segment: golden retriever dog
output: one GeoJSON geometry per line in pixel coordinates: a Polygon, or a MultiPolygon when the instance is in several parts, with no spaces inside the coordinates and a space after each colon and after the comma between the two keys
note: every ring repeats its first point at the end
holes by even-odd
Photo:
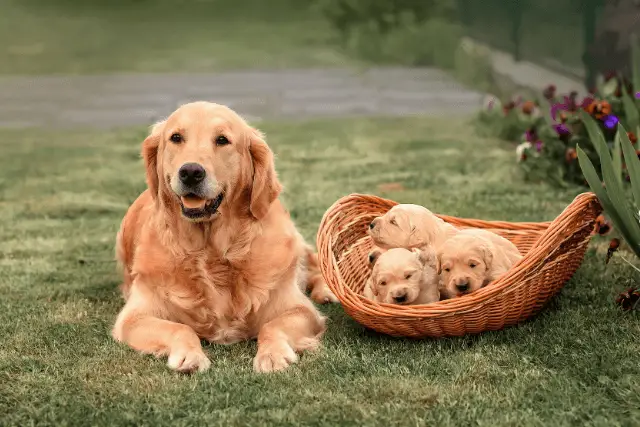
{"type": "Polygon", "coordinates": [[[422,206],[411,204],[399,204],[390,209],[387,213],[374,219],[370,224],[368,232],[376,246],[387,249],[394,248],[420,248],[428,246],[436,248],[441,245],[444,241],[455,234],[458,230],[452,225],[447,223],[433,214],[430,210],[422,206]]]}
{"type": "Polygon", "coordinates": [[[280,371],[298,360],[298,353],[316,348],[325,329],[325,319],[304,294],[303,287],[308,285],[315,298],[322,301],[334,299],[318,272],[314,253],[304,241],[279,199],[281,188],[274,166],[274,157],[260,132],[250,127],[240,116],[225,106],[203,102],[182,105],[164,121],[154,126],[142,146],[148,189],[141,194],[126,213],[117,237],[116,255],[124,275],[122,289],[126,303],[118,316],[112,331],[113,337],[140,352],[168,357],[168,367],[183,372],[204,371],[211,365],[201,346],[201,340],[225,344],[257,338],[258,349],[252,364],[256,372],[280,371]]]}
{"type": "Polygon", "coordinates": [[[379,302],[392,304],[407,305],[426,304],[439,301],[438,279],[435,253],[429,250],[395,248],[385,251],[375,249],[369,254],[370,266],[373,272],[365,285],[363,294],[366,298],[379,302]]]}
{"type": "Polygon", "coordinates": [[[459,231],[456,235],[447,240],[437,251],[438,274],[441,275],[440,293],[444,299],[452,298],[473,292],[485,286],[507,272],[522,256],[515,245],[508,240],[490,231],[479,229],[465,229],[459,231]]]}

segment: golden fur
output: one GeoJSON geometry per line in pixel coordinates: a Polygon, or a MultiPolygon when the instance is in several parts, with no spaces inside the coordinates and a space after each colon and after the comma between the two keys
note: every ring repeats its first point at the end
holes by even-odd
{"type": "Polygon", "coordinates": [[[401,247],[388,250],[375,249],[369,254],[370,266],[373,272],[365,285],[363,296],[371,300],[384,303],[405,305],[428,304],[439,300],[438,281],[435,254],[428,250],[424,251],[416,249],[410,251],[401,247]]]}
{"type": "Polygon", "coordinates": [[[495,280],[510,269],[514,263],[520,260],[522,256],[515,245],[506,239],[490,231],[478,229],[465,229],[460,231],[448,240],[437,250],[438,273],[441,277],[441,283],[440,292],[443,298],[452,298],[475,291],[495,280]]]}
{"type": "Polygon", "coordinates": [[[399,204],[390,209],[386,214],[376,218],[370,224],[369,233],[377,247],[386,249],[395,248],[403,248],[407,249],[429,247],[437,248],[447,239],[455,234],[457,229],[436,216],[426,208],[418,205],[408,204],[399,204]]]}
{"type": "Polygon", "coordinates": [[[198,102],[181,106],[164,121],[154,126],[142,146],[148,187],[131,206],[123,220],[117,237],[116,256],[122,267],[124,279],[122,289],[126,302],[115,323],[112,333],[114,338],[141,352],[167,356],[170,368],[185,372],[206,370],[211,364],[201,348],[200,339],[226,344],[253,338],[258,339],[258,349],[253,365],[258,373],[280,370],[295,362],[300,352],[316,348],[325,328],[325,320],[302,291],[307,285],[314,299],[322,302],[335,299],[319,275],[316,256],[303,240],[278,198],[281,188],[274,166],[273,155],[261,134],[230,109],[216,104],[198,102]],[[201,165],[207,176],[196,185],[182,183],[184,167],[187,163],[201,165]]]}

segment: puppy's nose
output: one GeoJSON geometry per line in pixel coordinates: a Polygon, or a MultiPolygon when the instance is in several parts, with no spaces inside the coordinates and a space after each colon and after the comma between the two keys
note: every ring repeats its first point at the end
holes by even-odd
{"type": "Polygon", "coordinates": [[[464,282],[461,282],[456,285],[457,289],[461,292],[466,292],[469,288],[469,283],[466,281],[462,281],[464,282]]]}
{"type": "Polygon", "coordinates": [[[196,163],[187,163],[182,165],[178,173],[180,181],[185,185],[190,187],[194,186],[204,180],[206,176],[206,171],[200,164],[196,163]]]}
{"type": "Polygon", "coordinates": [[[394,297],[394,301],[397,303],[402,303],[406,301],[407,299],[407,295],[406,293],[402,293],[402,294],[397,295],[394,297]]]}

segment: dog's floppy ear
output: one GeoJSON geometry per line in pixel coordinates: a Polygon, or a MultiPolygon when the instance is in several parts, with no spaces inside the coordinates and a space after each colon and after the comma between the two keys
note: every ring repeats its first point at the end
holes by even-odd
{"type": "Polygon", "coordinates": [[[493,261],[493,254],[489,246],[484,244],[482,244],[479,248],[481,254],[484,262],[485,263],[486,271],[488,271],[491,269],[493,261]]]}
{"type": "Polygon", "coordinates": [[[436,266],[437,262],[435,252],[429,247],[424,247],[420,248],[413,248],[411,252],[415,253],[418,260],[423,266],[431,265],[432,266],[436,266]]]}
{"type": "Polygon", "coordinates": [[[141,154],[144,161],[146,172],[146,179],[148,188],[154,199],[158,198],[159,184],[159,180],[157,164],[158,151],[160,142],[162,129],[164,126],[164,122],[158,122],[152,126],[150,133],[143,142],[141,154]]]}
{"type": "Polygon", "coordinates": [[[436,254],[434,258],[435,258],[436,272],[438,275],[442,274],[442,269],[441,254],[439,253],[437,254],[436,254]]]}
{"type": "Polygon", "coordinates": [[[251,214],[257,219],[262,219],[268,212],[271,205],[278,197],[282,189],[275,170],[274,159],[273,153],[264,140],[262,133],[256,129],[250,128],[249,133],[249,150],[253,165],[253,174],[251,191],[250,210],[251,214]]]}
{"type": "Polygon", "coordinates": [[[371,251],[368,256],[368,264],[370,269],[373,269],[374,266],[382,252],[380,249],[376,249],[372,251],[371,251]]]}

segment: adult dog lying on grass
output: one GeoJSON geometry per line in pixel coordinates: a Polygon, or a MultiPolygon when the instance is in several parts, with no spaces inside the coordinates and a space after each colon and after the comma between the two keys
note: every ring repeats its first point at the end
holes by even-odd
{"type": "Polygon", "coordinates": [[[302,287],[307,284],[316,300],[324,303],[335,299],[322,280],[314,263],[315,254],[305,242],[278,199],[281,189],[274,166],[273,155],[261,134],[230,109],[216,104],[198,102],[181,106],[166,121],[156,124],[143,143],[142,152],[146,168],[148,189],[140,195],[127,212],[117,237],[116,254],[124,273],[123,293],[127,303],[118,316],[112,333],[115,339],[126,343],[136,350],[161,356],[167,355],[169,368],[184,372],[205,371],[211,364],[201,348],[200,339],[227,344],[258,337],[258,349],[253,368],[260,373],[282,370],[296,361],[300,352],[315,349],[324,330],[325,320],[303,293],[302,287]]]}

